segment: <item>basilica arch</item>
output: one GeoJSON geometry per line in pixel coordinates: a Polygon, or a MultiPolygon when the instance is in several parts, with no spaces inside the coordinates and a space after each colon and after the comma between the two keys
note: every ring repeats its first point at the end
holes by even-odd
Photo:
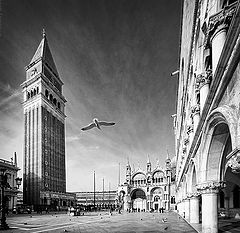
{"type": "Polygon", "coordinates": [[[162,200],[164,200],[164,192],[162,188],[160,187],[153,187],[155,188],[151,189],[150,194],[150,200],[152,200],[151,204],[150,209],[152,209],[156,211],[159,211],[159,209],[164,208],[165,210],[166,206],[166,203],[162,200]]]}
{"type": "Polygon", "coordinates": [[[146,211],[147,204],[146,206],[147,201],[146,198],[147,200],[146,194],[143,189],[139,188],[135,189],[130,193],[131,200],[131,203],[133,211],[138,211],[138,212],[142,211],[146,211]]]}

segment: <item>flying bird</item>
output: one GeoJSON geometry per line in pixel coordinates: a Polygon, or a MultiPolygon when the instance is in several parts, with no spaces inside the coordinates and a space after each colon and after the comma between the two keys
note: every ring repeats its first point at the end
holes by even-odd
{"type": "Polygon", "coordinates": [[[89,130],[95,127],[96,127],[100,130],[101,130],[100,126],[112,126],[116,124],[114,122],[110,122],[100,121],[96,118],[95,119],[94,117],[93,122],[86,126],[81,129],[82,130],[84,131],[89,130]]]}

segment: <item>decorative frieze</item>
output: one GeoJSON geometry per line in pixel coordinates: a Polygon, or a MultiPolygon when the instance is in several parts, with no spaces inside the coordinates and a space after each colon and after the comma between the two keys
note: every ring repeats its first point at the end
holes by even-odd
{"type": "Polygon", "coordinates": [[[225,183],[222,181],[218,182],[214,181],[210,181],[205,183],[199,184],[197,185],[197,189],[201,194],[210,193],[218,193],[219,189],[221,189],[225,187],[225,183]]]}

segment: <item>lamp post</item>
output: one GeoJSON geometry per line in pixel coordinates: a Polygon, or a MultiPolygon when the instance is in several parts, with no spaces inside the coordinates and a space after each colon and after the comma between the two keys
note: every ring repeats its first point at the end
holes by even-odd
{"type": "MultiPolygon", "coordinates": [[[[7,223],[6,222],[6,200],[4,192],[5,188],[11,188],[8,182],[7,183],[7,178],[8,178],[6,173],[6,169],[2,169],[1,171],[0,178],[1,196],[1,221],[0,230],[9,229],[9,227],[7,223]]],[[[22,178],[16,178],[15,180],[16,180],[17,187],[18,189],[21,184],[22,178]]]]}

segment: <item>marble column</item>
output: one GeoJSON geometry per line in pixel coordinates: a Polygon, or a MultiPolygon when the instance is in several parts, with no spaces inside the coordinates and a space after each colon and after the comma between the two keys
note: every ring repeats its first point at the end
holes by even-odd
{"type": "Polygon", "coordinates": [[[219,61],[226,38],[227,31],[228,25],[224,24],[226,25],[221,25],[218,29],[214,34],[211,39],[212,49],[212,70],[214,76],[217,66],[217,65],[219,61]]]}
{"type": "Polygon", "coordinates": [[[130,202],[129,197],[130,199],[129,195],[125,195],[124,198],[124,211],[127,211],[130,207],[130,202]]]}
{"type": "Polygon", "coordinates": [[[212,16],[209,19],[207,32],[206,37],[206,45],[212,48],[212,69],[213,75],[214,75],[224,46],[226,38],[227,31],[231,22],[232,18],[235,13],[236,8],[237,4],[233,4],[232,6],[225,8],[212,16]]]}
{"type": "Polygon", "coordinates": [[[190,223],[199,223],[199,199],[198,195],[199,195],[197,192],[196,194],[192,194],[190,198],[190,223]]]}
{"type": "Polygon", "coordinates": [[[185,209],[184,207],[185,211],[185,219],[189,221],[190,215],[190,199],[188,198],[187,197],[184,201],[184,205],[185,209]]]}
{"type": "Polygon", "coordinates": [[[219,188],[223,187],[223,183],[221,182],[207,182],[209,183],[205,183],[198,186],[198,190],[201,190],[202,202],[202,233],[217,233],[218,231],[218,203],[217,201],[219,188]]]}
{"type": "Polygon", "coordinates": [[[183,208],[183,201],[180,201],[178,205],[179,213],[179,215],[183,216],[184,209],[183,208]]]}

